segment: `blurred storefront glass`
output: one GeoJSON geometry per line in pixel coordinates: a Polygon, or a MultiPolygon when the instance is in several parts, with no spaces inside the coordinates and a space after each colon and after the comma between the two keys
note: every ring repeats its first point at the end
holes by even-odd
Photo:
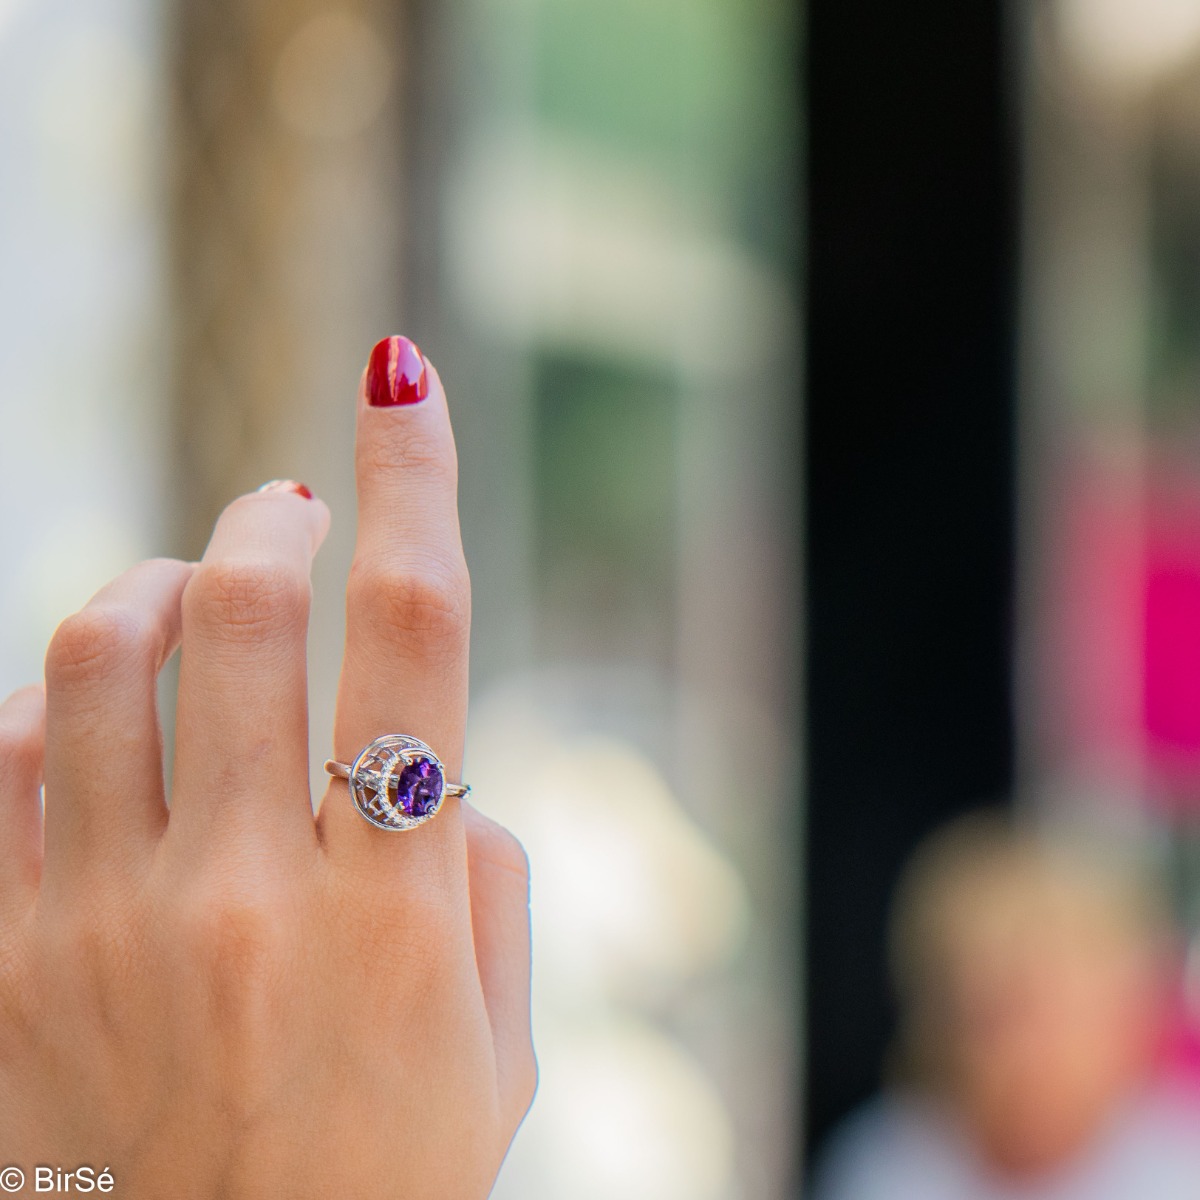
{"type": "Polygon", "coordinates": [[[465,5],[433,26],[436,44],[456,47],[459,118],[445,153],[439,251],[428,277],[407,282],[417,337],[427,321],[471,410],[459,422],[466,540],[477,591],[477,709],[469,757],[484,802],[527,840],[535,865],[536,985],[543,1093],[502,1177],[497,1196],[705,1200],[779,1195],[794,1147],[794,951],[786,932],[796,901],[794,747],[787,723],[792,682],[791,450],[794,436],[789,197],[788,13],[784,5],[664,2],[646,5],[529,0],[518,5],[465,5]],[[539,746],[547,768],[537,784],[517,786],[504,769],[513,745],[539,746]]]}

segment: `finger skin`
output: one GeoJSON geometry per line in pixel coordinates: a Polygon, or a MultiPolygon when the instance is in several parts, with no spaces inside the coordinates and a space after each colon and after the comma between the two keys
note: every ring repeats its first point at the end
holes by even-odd
{"type": "Polygon", "coordinates": [[[193,572],[193,565],[168,558],[140,563],[103,588],[81,611],[65,620],[55,632],[46,656],[45,879],[82,887],[98,867],[117,876],[151,851],[166,822],[161,735],[157,709],[157,676],[179,640],[181,596],[193,572]]]}
{"type": "MultiPolygon", "coordinates": [[[[452,782],[460,780],[467,699],[470,589],[458,526],[456,455],[444,390],[435,370],[428,363],[428,394],[416,404],[380,409],[369,405],[365,383],[359,389],[356,458],[360,526],[347,594],[347,638],[334,733],[335,757],[349,763],[372,739],[387,733],[407,733],[428,742],[441,759],[452,782]]],[[[318,820],[321,838],[332,855],[365,870],[408,879],[414,887],[438,889],[444,898],[462,897],[461,908],[466,913],[466,850],[459,801],[448,798],[434,821],[401,835],[373,828],[354,811],[344,781],[331,783],[318,820]]]]}
{"type": "Polygon", "coordinates": [[[45,692],[40,685],[21,689],[0,704],[0,824],[6,832],[0,846],[0,905],[19,897],[30,899],[40,877],[42,853],[42,819],[40,789],[42,784],[45,732],[45,692]]]}
{"type": "Polygon", "coordinates": [[[464,801],[463,812],[467,839],[471,898],[471,915],[476,961],[495,1046],[498,1085],[502,1104],[513,1123],[521,1121],[532,1103],[537,1083],[537,1069],[532,1040],[530,1001],[531,945],[528,860],[519,841],[507,830],[464,801]]]}
{"type": "Polygon", "coordinates": [[[316,844],[308,793],[307,638],[313,558],[329,527],[329,512],[322,502],[294,492],[273,489],[240,497],[225,509],[182,600],[183,627],[173,795],[168,840],[193,852],[225,854],[231,840],[281,847],[316,844]]]}

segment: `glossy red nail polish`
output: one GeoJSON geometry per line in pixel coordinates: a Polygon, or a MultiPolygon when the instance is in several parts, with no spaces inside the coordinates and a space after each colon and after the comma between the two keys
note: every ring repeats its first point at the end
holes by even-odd
{"type": "Polygon", "coordinates": [[[256,490],[261,493],[272,492],[288,492],[296,494],[306,499],[313,499],[313,493],[305,484],[291,480],[273,480],[262,485],[256,490]]]}
{"type": "Polygon", "coordinates": [[[423,356],[414,342],[402,336],[393,336],[380,341],[372,350],[368,365],[366,384],[366,393],[369,404],[376,407],[388,407],[414,404],[428,396],[428,374],[423,356]]]}

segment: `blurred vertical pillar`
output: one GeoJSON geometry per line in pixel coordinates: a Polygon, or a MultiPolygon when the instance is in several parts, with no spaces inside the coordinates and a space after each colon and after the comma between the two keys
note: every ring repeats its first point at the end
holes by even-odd
{"type": "Polygon", "coordinates": [[[344,580],[353,541],[353,436],[356,386],[372,342],[401,327],[405,206],[401,172],[408,54],[404,5],[382,0],[349,0],[332,5],[313,0],[174,0],[170,27],[169,230],[172,289],[174,459],[171,479],[179,554],[200,555],[215,517],[231,497],[272,477],[300,477],[331,505],[335,524],[315,570],[314,622],[310,648],[314,759],[320,759],[328,740],[340,651],[344,580]]]}
{"type": "Polygon", "coordinates": [[[918,839],[965,808],[1004,798],[1014,777],[1010,646],[1014,556],[1015,132],[1010,126],[1005,5],[996,0],[967,5],[941,0],[910,7],[863,0],[816,0],[808,6],[809,270],[806,403],[808,871],[807,934],[807,1129],[810,1145],[877,1087],[891,1027],[885,971],[885,914],[896,876],[918,839]]]}

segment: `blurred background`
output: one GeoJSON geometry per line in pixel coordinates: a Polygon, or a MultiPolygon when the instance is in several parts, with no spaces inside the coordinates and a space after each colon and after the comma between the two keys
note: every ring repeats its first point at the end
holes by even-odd
{"type": "MultiPolygon", "coordinates": [[[[461,508],[476,597],[468,771],[482,807],[518,832],[532,856],[541,1096],[500,1177],[500,1200],[759,1200],[799,1194],[808,1154],[850,1157],[874,1095],[936,1094],[995,1162],[1078,1162],[1084,1133],[1034,1153],[994,1110],[1058,1113],[1058,1128],[1095,1129],[1150,1088],[1171,1087],[1166,1150],[1184,1195],[1200,1187],[1200,1164],[1175,1149],[1200,1137],[1200,20],[1195,0],[1019,0],[889,6],[878,0],[353,0],[0,0],[0,599],[0,694],[37,677],[52,628],[110,576],[146,554],[198,555],[225,501],[275,476],[303,478],[334,508],[334,531],[318,562],[311,648],[313,778],[325,752],[342,635],[341,590],[353,545],[352,406],[358,374],[375,339],[403,330],[437,362],[451,396],[462,465],[461,508]],[[931,1011],[955,1055],[907,1074],[931,1011]],[[1102,1078],[1075,1071],[1101,1044],[1129,1050],[1102,1078]],[[511,779],[511,746],[538,746],[541,774],[511,779]],[[985,803],[1001,824],[945,828],[985,803]]],[[[1108,1196],[1104,1159],[1079,1195],[1108,1196]]],[[[828,1195],[873,1197],[864,1178],[828,1195]]]]}
{"type": "Polygon", "coordinates": [[[828,1148],[819,1197],[1192,1196],[1200,1185],[1196,1034],[1200,1008],[1200,828],[1200,467],[1198,461],[1200,6],[1189,0],[1020,0],[986,5],[810,5],[807,43],[808,243],[805,423],[807,986],[806,1127],[811,1148],[828,1148]],[[1004,814],[982,832],[962,817],[983,805],[1004,814]]]}
{"type": "Polygon", "coordinates": [[[0,0],[0,507],[0,693],[40,676],[43,648],[56,623],[112,575],[146,554],[199,555],[222,504],[271,477],[302,478],[333,507],[334,529],[317,570],[311,649],[314,782],[327,750],[354,525],[352,446],[355,387],[373,342],[403,330],[436,361],[451,396],[461,460],[463,526],[476,595],[468,768],[480,806],[516,830],[535,861],[536,1001],[542,1094],[495,1192],[518,1200],[749,1200],[781,1195],[793,1168],[798,1080],[797,542],[797,12],[783,0],[466,0],[453,6],[421,0],[0,0]],[[536,777],[510,773],[516,745],[543,765],[536,777]]]}

